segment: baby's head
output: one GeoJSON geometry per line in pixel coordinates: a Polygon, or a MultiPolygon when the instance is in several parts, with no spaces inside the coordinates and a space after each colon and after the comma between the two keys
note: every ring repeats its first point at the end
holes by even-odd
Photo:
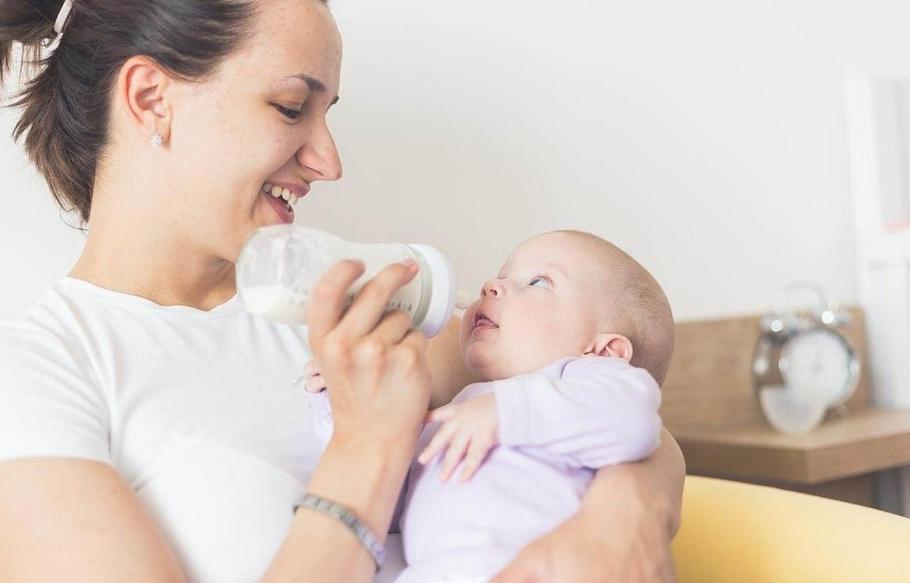
{"type": "Polygon", "coordinates": [[[538,370],[560,358],[590,354],[623,358],[648,371],[660,384],[664,380],[673,351],[674,327],[670,305],[660,285],[640,264],[616,246],[594,235],[578,231],[555,231],[534,237],[522,243],[514,250],[497,276],[481,286],[481,297],[466,310],[461,327],[461,353],[468,368],[486,380],[496,380],[538,370]]]}

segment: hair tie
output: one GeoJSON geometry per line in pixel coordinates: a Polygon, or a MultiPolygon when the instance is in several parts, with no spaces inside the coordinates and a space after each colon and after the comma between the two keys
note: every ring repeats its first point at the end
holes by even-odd
{"type": "Polygon", "coordinates": [[[72,0],[65,0],[57,17],[55,22],[54,29],[57,35],[62,35],[66,25],[73,6],[72,0]]]}
{"type": "Polygon", "coordinates": [[[55,36],[51,39],[46,39],[45,46],[49,53],[53,53],[59,45],[61,40],[73,6],[72,0],[65,0],[59,12],[55,21],[54,28],[55,36]]]}

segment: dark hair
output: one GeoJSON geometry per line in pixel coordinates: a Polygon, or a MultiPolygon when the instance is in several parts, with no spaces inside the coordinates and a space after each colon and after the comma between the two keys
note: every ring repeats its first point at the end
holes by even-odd
{"type": "Polygon", "coordinates": [[[64,0],[0,0],[0,85],[12,67],[15,42],[22,45],[22,69],[35,68],[41,69],[16,97],[11,106],[25,108],[12,133],[15,141],[25,136],[25,151],[46,180],[57,203],[66,211],[77,211],[83,223],[89,222],[92,193],[99,160],[108,141],[111,92],[121,66],[132,56],[146,55],[167,69],[174,76],[188,80],[204,78],[244,41],[251,28],[254,9],[251,0],[75,0],[59,47],[47,57],[41,58],[42,42],[55,38],[54,24],[64,0]]]}

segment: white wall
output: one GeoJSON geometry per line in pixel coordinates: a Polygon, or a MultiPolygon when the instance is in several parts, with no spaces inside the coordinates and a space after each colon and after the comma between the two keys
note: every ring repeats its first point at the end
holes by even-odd
{"type": "MultiPolygon", "coordinates": [[[[360,240],[401,240],[436,244],[451,256],[462,285],[473,289],[494,272],[515,243],[532,234],[560,226],[594,230],[628,249],[664,283],[678,316],[684,319],[764,310],[779,286],[797,277],[818,280],[839,302],[853,302],[857,295],[844,114],[844,81],[853,73],[910,74],[910,4],[897,0],[692,0],[432,1],[332,0],[346,43],[341,104],[330,115],[347,169],[343,182],[318,186],[298,208],[299,221],[360,240]]],[[[80,235],[63,226],[42,187],[9,140],[0,141],[0,266],[0,319],[17,314],[49,283],[64,273],[77,255],[80,235]]],[[[0,131],[8,135],[13,115],[0,113],[0,131]]]]}
{"type": "Polygon", "coordinates": [[[16,118],[12,110],[0,110],[0,320],[18,317],[37,297],[41,292],[69,270],[78,257],[85,237],[81,232],[67,226],[79,224],[73,218],[61,212],[53,201],[40,175],[29,165],[23,151],[13,143],[10,137],[16,118]]]}

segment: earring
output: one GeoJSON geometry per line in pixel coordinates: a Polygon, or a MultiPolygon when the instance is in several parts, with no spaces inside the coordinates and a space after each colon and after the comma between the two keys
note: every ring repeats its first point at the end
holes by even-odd
{"type": "Polygon", "coordinates": [[[157,149],[160,149],[164,143],[164,139],[158,131],[156,131],[151,138],[150,142],[153,147],[157,149]]]}

